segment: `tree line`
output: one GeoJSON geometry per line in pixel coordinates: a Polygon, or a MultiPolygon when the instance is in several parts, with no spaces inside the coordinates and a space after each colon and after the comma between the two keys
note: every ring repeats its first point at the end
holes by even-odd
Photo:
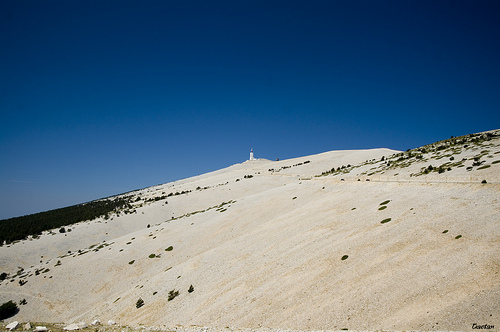
{"type": "Polygon", "coordinates": [[[71,206],[47,211],[29,215],[0,220],[0,247],[4,242],[8,244],[14,241],[26,239],[30,236],[37,237],[44,231],[70,225],[76,223],[101,217],[107,218],[113,212],[117,212],[122,209],[128,209],[132,208],[127,198],[121,197],[114,197],[71,206]]]}

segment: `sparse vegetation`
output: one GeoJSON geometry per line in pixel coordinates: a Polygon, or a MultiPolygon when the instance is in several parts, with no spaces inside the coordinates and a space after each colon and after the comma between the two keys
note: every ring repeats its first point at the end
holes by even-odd
{"type": "Polygon", "coordinates": [[[136,308],[141,308],[144,304],[144,300],[141,298],[139,298],[136,303],[136,308]]]}
{"type": "Polygon", "coordinates": [[[134,264],[135,260],[133,260],[128,263],[130,265],[134,264]]]}
{"type": "Polygon", "coordinates": [[[173,250],[173,246],[169,246],[169,247],[164,250],[166,251],[172,251],[173,250]]]}
{"type": "Polygon", "coordinates": [[[456,239],[460,239],[462,236],[463,235],[458,235],[454,238],[456,239]]]}
{"type": "Polygon", "coordinates": [[[345,260],[350,256],[346,255],[343,255],[341,258],[341,260],[345,260]]]}
{"type": "Polygon", "coordinates": [[[391,218],[387,218],[381,221],[382,225],[383,224],[388,222],[391,221],[391,218]]]}
{"type": "Polygon", "coordinates": [[[194,292],[194,289],[193,285],[190,285],[189,290],[188,288],[188,293],[190,293],[194,292]]]}
{"type": "Polygon", "coordinates": [[[462,158],[456,161],[456,154],[460,154],[464,150],[473,151],[488,145],[484,144],[494,138],[500,137],[500,131],[486,133],[472,134],[459,137],[455,137],[414,149],[409,149],[404,152],[398,153],[378,159],[367,160],[364,162],[353,166],[349,165],[330,169],[317,176],[336,175],[348,173],[357,168],[368,165],[374,165],[370,170],[362,172],[360,175],[366,175],[371,176],[378,173],[383,174],[388,170],[392,170],[404,168],[416,163],[425,163],[432,159],[436,160],[447,158],[447,162],[437,166],[430,164],[421,167],[419,172],[410,174],[411,178],[435,172],[441,174],[451,171],[455,168],[466,167],[466,171],[472,171],[476,166],[479,169],[487,169],[489,165],[482,165],[486,162],[480,159],[484,157],[493,158],[489,150],[483,150],[478,154],[474,156],[474,163],[470,166],[463,165],[468,158],[462,158]]]}
{"type": "Polygon", "coordinates": [[[447,230],[445,230],[441,233],[445,234],[449,231],[447,230]]]}
{"type": "Polygon", "coordinates": [[[177,290],[171,290],[168,295],[168,301],[171,301],[172,300],[179,295],[179,291],[177,290]]]}
{"type": "Polygon", "coordinates": [[[378,210],[383,210],[387,208],[387,206],[385,205],[380,207],[379,206],[378,210]]]}

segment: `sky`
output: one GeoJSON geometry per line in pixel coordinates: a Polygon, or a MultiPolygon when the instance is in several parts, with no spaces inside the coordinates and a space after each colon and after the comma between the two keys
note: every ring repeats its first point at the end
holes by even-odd
{"type": "Polygon", "coordinates": [[[214,171],[247,160],[252,147],[256,157],[282,160],[334,150],[380,148],[405,150],[455,136],[500,128],[500,1],[422,0],[387,1],[381,0],[243,0],[239,1],[143,0],[0,0],[0,220],[75,204],[214,171]]]}

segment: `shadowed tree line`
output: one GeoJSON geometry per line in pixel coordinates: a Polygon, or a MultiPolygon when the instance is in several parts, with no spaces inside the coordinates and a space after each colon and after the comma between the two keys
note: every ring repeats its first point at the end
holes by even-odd
{"type": "Polygon", "coordinates": [[[107,219],[112,212],[117,212],[123,209],[128,209],[132,208],[127,198],[121,197],[114,197],[71,206],[38,213],[24,216],[0,220],[0,247],[5,242],[8,244],[14,241],[26,239],[29,236],[38,237],[44,231],[61,227],[88,220],[92,220],[99,217],[103,217],[107,219]]]}

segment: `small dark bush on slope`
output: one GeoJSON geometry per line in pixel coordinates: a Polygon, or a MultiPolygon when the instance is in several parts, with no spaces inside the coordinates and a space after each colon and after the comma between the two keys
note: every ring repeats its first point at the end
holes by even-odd
{"type": "Polygon", "coordinates": [[[168,301],[171,301],[172,300],[179,295],[179,291],[177,290],[171,290],[169,293],[168,297],[168,301]]]}
{"type": "Polygon", "coordinates": [[[19,312],[19,310],[16,304],[12,301],[8,301],[0,306],[0,320],[3,320],[11,317],[15,315],[19,312]]]}

